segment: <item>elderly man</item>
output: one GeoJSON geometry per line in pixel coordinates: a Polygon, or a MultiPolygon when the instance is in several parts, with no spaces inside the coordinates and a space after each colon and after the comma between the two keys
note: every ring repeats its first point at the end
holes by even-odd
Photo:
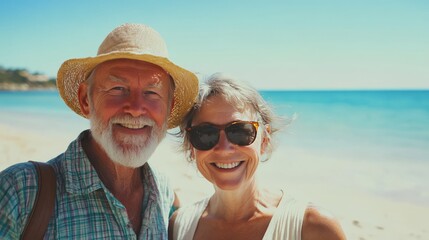
{"type": "MultiPolygon", "coordinates": [[[[167,51],[164,41],[158,33],[149,27],[141,24],[125,24],[113,30],[100,45],[97,57],[67,60],[58,71],[57,85],[61,96],[69,107],[80,115],[90,120],[90,129],[81,133],[65,152],[48,162],[54,168],[57,181],[54,213],[50,219],[45,235],[45,239],[167,239],[166,227],[174,195],[165,178],[149,166],[147,161],[165,135],[168,128],[176,127],[182,118],[193,104],[198,91],[198,81],[194,74],[175,65],[167,59],[167,51]]],[[[0,174],[0,239],[18,239],[22,233],[36,199],[37,179],[36,171],[31,163],[22,163],[9,167],[0,174]]]]}

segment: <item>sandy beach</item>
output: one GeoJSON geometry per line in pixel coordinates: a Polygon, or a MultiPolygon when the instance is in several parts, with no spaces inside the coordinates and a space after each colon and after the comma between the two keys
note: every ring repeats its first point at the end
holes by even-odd
{"type": "MultiPolygon", "coordinates": [[[[352,161],[355,159],[331,159],[325,156],[319,156],[300,149],[288,149],[283,147],[278,149],[269,161],[261,164],[258,176],[264,184],[285,189],[286,194],[290,194],[304,201],[311,201],[325,208],[335,215],[340,222],[349,239],[363,240],[375,239],[379,240],[412,239],[429,239],[429,226],[425,217],[429,215],[429,203],[424,203],[398,197],[396,198],[381,193],[380,186],[384,189],[388,186],[394,190],[401,187],[407,181],[400,176],[396,176],[395,169],[403,167],[399,165],[389,170],[375,162],[352,161]],[[393,179],[386,184],[387,179],[393,179]]],[[[75,139],[81,129],[72,128],[65,131],[47,131],[42,128],[33,128],[29,125],[24,128],[0,122],[0,150],[2,154],[0,165],[0,171],[15,163],[29,160],[46,161],[54,157],[65,150],[71,140],[75,139]]],[[[151,164],[167,174],[172,180],[172,184],[181,199],[182,205],[189,204],[212,193],[212,187],[197,172],[195,166],[187,162],[182,154],[177,152],[177,146],[173,137],[169,136],[163,141],[150,161],[151,164]]],[[[415,167],[409,171],[422,171],[428,164],[415,167]]],[[[404,191],[403,194],[412,194],[404,191]]]]}

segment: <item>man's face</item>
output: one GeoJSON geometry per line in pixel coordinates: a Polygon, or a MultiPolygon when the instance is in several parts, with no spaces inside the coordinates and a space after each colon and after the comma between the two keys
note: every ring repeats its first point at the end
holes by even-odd
{"type": "Polygon", "coordinates": [[[102,146],[109,157],[114,161],[125,166],[134,168],[142,166],[146,162],[166,133],[168,115],[171,109],[170,102],[170,76],[161,68],[152,64],[140,61],[123,59],[119,59],[103,63],[97,66],[91,80],[88,97],[89,105],[89,115],[92,135],[98,144],[102,146]]]}

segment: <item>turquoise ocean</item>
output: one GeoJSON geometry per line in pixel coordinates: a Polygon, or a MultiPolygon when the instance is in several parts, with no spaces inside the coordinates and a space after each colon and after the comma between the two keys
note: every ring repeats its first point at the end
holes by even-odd
{"type": "Polygon", "coordinates": [[[288,130],[282,136],[282,140],[297,147],[308,148],[317,148],[328,154],[334,154],[344,153],[358,156],[375,158],[380,161],[389,160],[429,161],[429,91],[401,91],[278,91],[262,92],[265,99],[274,107],[275,111],[281,115],[294,119],[288,130]]]}
{"type": "MultiPolygon", "coordinates": [[[[370,91],[260,91],[264,97],[278,115],[293,120],[279,135],[277,152],[286,155],[290,152],[310,154],[316,162],[320,159],[336,159],[351,167],[351,173],[357,175],[349,177],[357,180],[348,187],[370,181],[377,193],[390,197],[415,201],[421,203],[429,203],[429,191],[427,187],[429,182],[429,90],[372,90],[370,91]],[[366,167],[353,170],[355,164],[362,162],[366,167]],[[379,168],[376,172],[373,168],[379,168]]],[[[65,132],[77,134],[89,126],[87,121],[70,110],[62,101],[57,91],[0,91],[0,123],[4,125],[18,126],[23,129],[42,129],[47,132],[65,132]]],[[[330,171],[336,174],[336,166],[332,166],[330,171]]]]}

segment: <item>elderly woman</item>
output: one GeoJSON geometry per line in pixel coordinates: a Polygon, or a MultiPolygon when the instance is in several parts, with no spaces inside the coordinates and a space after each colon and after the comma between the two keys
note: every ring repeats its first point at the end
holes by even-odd
{"type": "Polygon", "coordinates": [[[175,212],[170,220],[169,233],[170,239],[186,240],[233,239],[286,239],[290,240],[329,239],[346,239],[339,224],[330,216],[315,207],[296,201],[283,190],[261,189],[254,175],[263,156],[270,156],[272,149],[272,136],[277,130],[273,123],[276,118],[271,110],[258,92],[252,88],[218,74],[209,78],[207,84],[201,87],[199,97],[195,106],[183,121],[180,134],[184,137],[184,149],[192,160],[196,161],[197,168],[205,178],[213,184],[215,191],[212,196],[175,212]]]}

